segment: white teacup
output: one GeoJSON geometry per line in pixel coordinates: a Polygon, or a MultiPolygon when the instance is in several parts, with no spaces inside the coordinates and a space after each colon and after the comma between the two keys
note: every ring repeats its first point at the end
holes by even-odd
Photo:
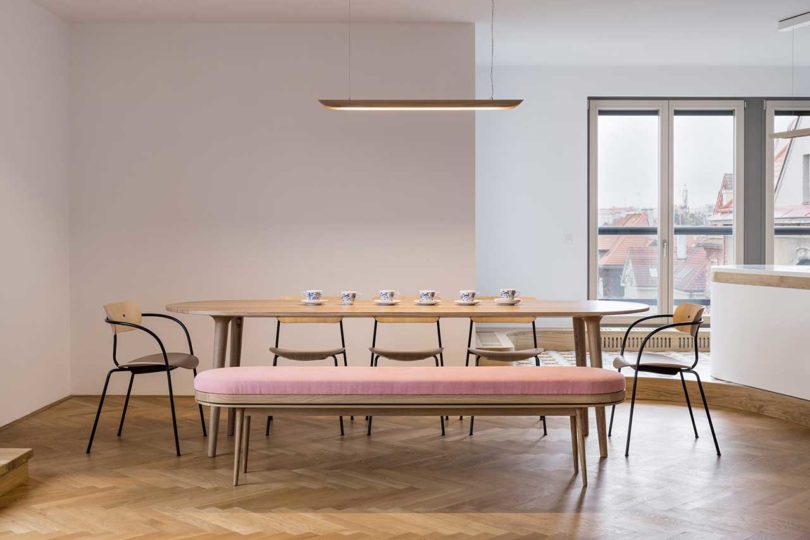
{"type": "Polygon", "coordinates": [[[382,302],[393,302],[397,293],[395,290],[379,290],[378,292],[379,296],[379,300],[382,302]]]}
{"type": "Polygon", "coordinates": [[[435,290],[419,290],[419,303],[433,303],[437,294],[435,290]]]}
{"type": "Polygon", "coordinates": [[[341,299],[343,304],[348,305],[352,305],[356,299],[357,293],[356,291],[341,291],[341,299]]]}
{"type": "Polygon", "coordinates": [[[306,290],[304,293],[306,302],[315,302],[321,300],[323,292],[322,290],[306,290]]]}
{"type": "Polygon", "coordinates": [[[517,297],[519,293],[516,289],[506,288],[501,288],[499,292],[500,298],[505,300],[512,301],[517,297]]]}
{"type": "Polygon", "coordinates": [[[477,291],[473,290],[459,290],[459,297],[460,301],[465,302],[474,302],[477,295],[477,291]]]}

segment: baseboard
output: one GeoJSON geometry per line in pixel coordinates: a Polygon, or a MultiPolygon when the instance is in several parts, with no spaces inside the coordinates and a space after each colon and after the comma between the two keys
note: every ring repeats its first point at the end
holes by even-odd
{"type": "Polygon", "coordinates": [[[45,405],[31,412],[4,425],[0,426],[0,432],[15,425],[39,413],[57,405],[75,396],[71,395],[67,395],[51,403],[45,405]]]}

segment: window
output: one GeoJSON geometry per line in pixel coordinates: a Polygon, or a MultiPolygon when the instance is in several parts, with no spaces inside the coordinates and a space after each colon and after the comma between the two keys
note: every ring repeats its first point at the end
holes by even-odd
{"type": "Polygon", "coordinates": [[[743,103],[739,101],[655,100],[635,101],[617,100],[591,100],[589,119],[589,224],[589,293],[591,298],[644,302],[665,313],[682,301],[710,305],[710,275],[712,266],[741,261],[742,241],[737,225],[742,222],[742,183],[743,103]]]}
{"type": "MultiPolygon", "coordinates": [[[[806,137],[791,139],[772,139],[768,137],[766,141],[766,182],[769,190],[766,222],[770,231],[766,238],[766,253],[768,262],[781,265],[810,265],[810,138],[806,137]]],[[[766,107],[766,128],[768,133],[810,127],[810,103],[801,100],[792,102],[769,101],[766,107]]]]}

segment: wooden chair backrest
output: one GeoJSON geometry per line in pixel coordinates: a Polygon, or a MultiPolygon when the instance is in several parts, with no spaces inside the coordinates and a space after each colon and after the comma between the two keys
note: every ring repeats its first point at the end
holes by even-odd
{"type": "Polygon", "coordinates": [[[475,323],[507,323],[530,324],[535,321],[533,317],[505,316],[482,316],[480,317],[471,317],[471,320],[475,323]]]}
{"type": "Polygon", "coordinates": [[[434,324],[438,322],[439,318],[437,317],[395,317],[379,316],[374,318],[377,323],[393,323],[416,324],[434,324]]]}
{"type": "MultiPolygon", "coordinates": [[[[142,320],[141,311],[139,305],[133,302],[128,302],[120,302],[108,304],[104,306],[107,317],[111,320],[126,322],[140,325],[142,320]]],[[[114,334],[118,334],[135,330],[135,328],[121,325],[111,325],[113,330],[114,334]]]]}
{"type": "MultiPolygon", "coordinates": [[[[678,323],[693,322],[701,319],[705,309],[704,306],[696,304],[681,304],[676,307],[673,316],[673,322],[678,323]]],[[[674,327],[678,331],[691,334],[694,337],[698,335],[699,325],[693,325],[689,326],[684,326],[674,327]]]]}
{"type": "Polygon", "coordinates": [[[309,324],[316,323],[320,324],[339,323],[342,321],[342,317],[302,317],[290,316],[288,317],[278,317],[278,321],[285,324],[309,324]]]}

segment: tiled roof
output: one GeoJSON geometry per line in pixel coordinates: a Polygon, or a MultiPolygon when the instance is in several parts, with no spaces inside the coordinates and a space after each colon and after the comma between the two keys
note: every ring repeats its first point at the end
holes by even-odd
{"type": "MultiPolygon", "coordinates": [[[[601,235],[598,240],[598,246],[599,252],[604,254],[599,261],[599,265],[606,265],[623,266],[625,262],[627,250],[636,247],[645,247],[650,245],[657,240],[648,236],[611,236],[601,235]]],[[[649,226],[649,221],[646,213],[642,212],[629,213],[610,224],[612,226],[649,226]]]]}

